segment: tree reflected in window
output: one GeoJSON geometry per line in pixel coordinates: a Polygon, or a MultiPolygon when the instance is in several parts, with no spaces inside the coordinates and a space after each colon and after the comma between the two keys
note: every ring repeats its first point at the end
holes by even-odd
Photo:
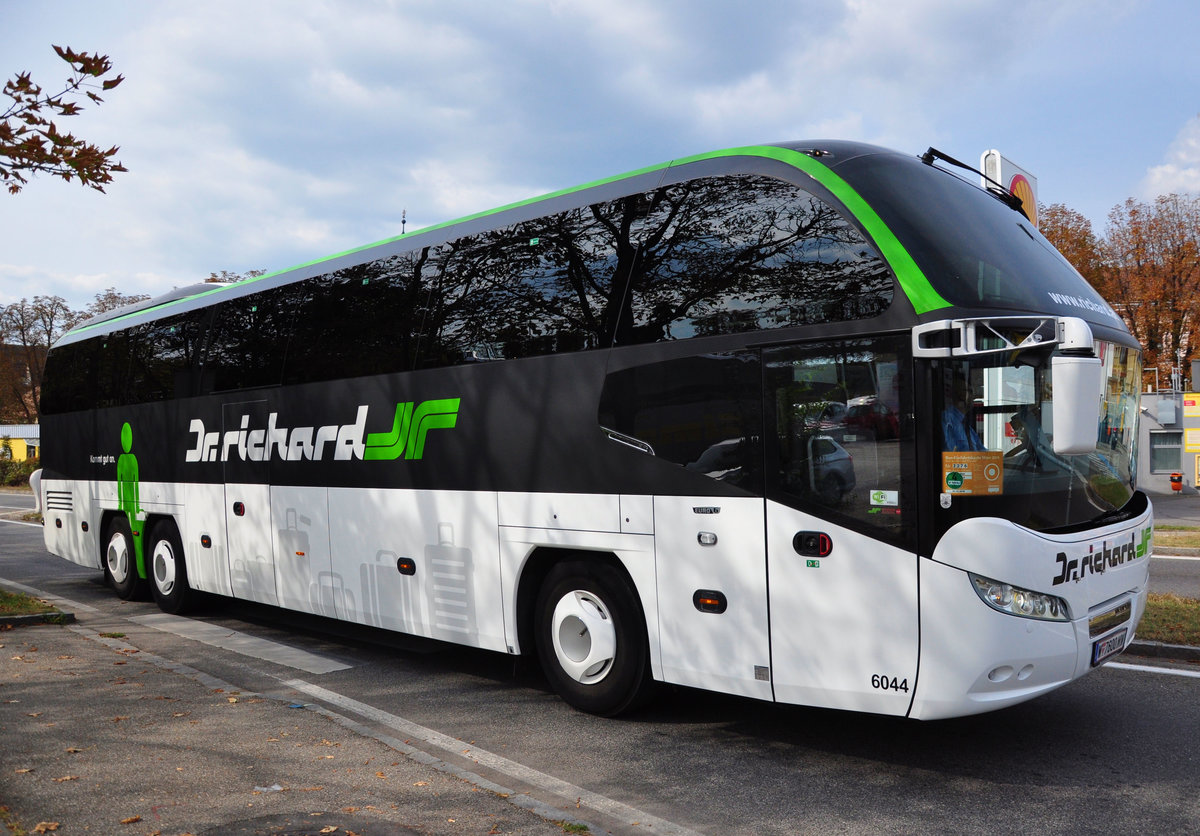
{"type": "Polygon", "coordinates": [[[425,266],[429,288],[427,346],[422,352],[422,365],[440,365],[622,345],[863,318],[880,314],[892,300],[892,279],[882,258],[858,231],[827,204],[792,184],[760,176],[744,175],[693,181],[557,214],[446,243],[436,249],[425,266]]]}

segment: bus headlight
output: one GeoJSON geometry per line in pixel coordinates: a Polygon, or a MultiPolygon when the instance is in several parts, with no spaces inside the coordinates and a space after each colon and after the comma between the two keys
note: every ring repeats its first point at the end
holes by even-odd
{"type": "Polygon", "coordinates": [[[1025,589],[968,572],[974,588],[980,599],[997,611],[1018,616],[1042,620],[1059,621],[1069,621],[1069,615],[1066,602],[1061,598],[1025,589]]]}

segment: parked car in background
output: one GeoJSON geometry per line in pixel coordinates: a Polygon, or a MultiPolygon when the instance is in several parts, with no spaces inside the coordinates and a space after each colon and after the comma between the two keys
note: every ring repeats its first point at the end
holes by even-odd
{"type": "Polygon", "coordinates": [[[886,439],[897,438],[899,434],[899,415],[875,396],[853,398],[848,402],[845,420],[847,431],[868,435],[875,439],[886,439]]]}

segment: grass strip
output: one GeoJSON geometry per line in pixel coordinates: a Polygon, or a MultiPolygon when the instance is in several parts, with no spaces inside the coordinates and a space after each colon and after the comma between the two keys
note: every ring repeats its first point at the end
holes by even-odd
{"type": "Polygon", "coordinates": [[[1141,640],[1193,646],[1200,646],[1200,601],[1169,593],[1165,594],[1151,593],[1148,597],[1146,610],[1137,630],[1137,638],[1141,640]]]}
{"type": "Polygon", "coordinates": [[[1168,553],[1171,547],[1177,547],[1200,548],[1200,528],[1184,526],[1168,526],[1156,525],[1154,532],[1154,543],[1156,551],[1168,553]]]}
{"type": "Polygon", "coordinates": [[[55,607],[42,600],[23,593],[0,590],[0,616],[15,615],[27,615],[58,612],[55,607]]]}

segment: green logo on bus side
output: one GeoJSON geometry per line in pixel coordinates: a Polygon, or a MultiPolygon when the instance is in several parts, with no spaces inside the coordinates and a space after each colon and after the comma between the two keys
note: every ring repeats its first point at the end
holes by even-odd
{"type": "Polygon", "coordinates": [[[429,430],[454,428],[456,424],[459,398],[425,401],[414,407],[414,402],[397,403],[392,430],[386,433],[371,433],[366,438],[364,460],[394,460],[403,455],[405,459],[422,459],[426,437],[429,430]]]}

